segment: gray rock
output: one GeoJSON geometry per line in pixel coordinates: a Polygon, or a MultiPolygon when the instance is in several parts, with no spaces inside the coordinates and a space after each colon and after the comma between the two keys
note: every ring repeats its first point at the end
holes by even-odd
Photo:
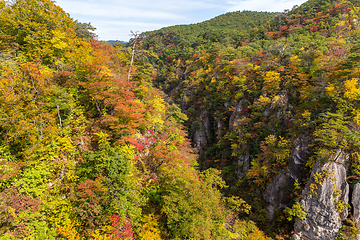
{"type": "Polygon", "coordinates": [[[358,229],[360,226],[360,183],[356,183],[358,184],[355,184],[352,195],[352,200],[351,200],[353,207],[353,214],[355,222],[355,225],[358,229]]]}
{"type": "Polygon", "coordinates": [[[198,114],[198,119],[199,117],[202,121],[200,123],[200,128],[195,130],[193,137],[194,146],[196,147],[199,153],[199,155],[202,155],[203,151],[203,145],[204,147],[207,143],[210,138],[211,140],[211,133],[210,128],[211,126],[209,117],[207,115],[207,111],[205,110],[198,114]]]}
{"type": "Polygon", "coordinates": [[[185,89],[183,96],[183,98],[181,102],[181,107],[182,111],[185,111],[187,108],[186,98],[188,95],[188,93],[185,89]]]}
{"type": "Polygon", "coordinates": [[[290,204],[289,191],[293,189],[293,186],[296,179],[302,179],[304,172],[303,168],[305,165],[306,160],[309,153],[309,137],[302,137],[296,139],[293,144],[294,148],[288,167],[289,170],[284,170],[279,172],[274,178],[273,182],[268,185],[265,190],[263,194],[263,198],[268,204],[268,217],[272,220],[275,209],[283,209],[287,207],[291,207],[290,204]]]}
{"type": "Polygon", "coordinates": [[[246,174],[250,168],[250,154],[248,153],[244,153],[246,154],[239,155],[237,159],[236,165],[235,172],[236,175],[239,180],[243,178],[246,174]]]}
{"type": "Polygon", "coordinates": [[[281,170],[275,177],[272,183],[267,186],[263,194],[263,197],[266,202],[269,203],[268,208],[268,216],[271,220],[273,218],[274,212],[277,209],[283,209],[287,207],[289,205],[290,201],[289,195],[290,191],[293,187],[295,180],[291,175],[289,171],[287,171],[281,170]]]}
{"type": "MultiPolygon", "coordinates": [[[[341,195],[334,200],[337,201],[341,201],[345,203],[349,203],[349,185],[346,181],[347,175],[346,169],[343,165],[335,163],[334,163],[329,166],[331,166],[330,171],[334,173],[333,178],[333,183],[336,190],[340,190],[341,191],[341,195]]],[[[344,221],[347,217],[349,213],[349,211],[347,207],[343,212],[339,213],[341,220],[344,221]]]]}
{"type": "Polygon", "coordinates": [[[200,124],[200,129],[197,129],[194,134],[193,139],[195,147],[197,148],[201,155],[202,149],[202,147],[207,144],[207,134],[208,130],[207,127],[209,126],[205,126],[205,125],[203,120],[200,124]]]}
{"type": "Polygon", "coordinates": [[[290,162],[288,167],[291,175],[294,179],[298,179],[300,180],[307,176],[305,175],[307,174],[304,170],[307,159],[310,153],[309,149],[310,139],[308,136],[304,136],[297,138],[293,143],[293,152],[290,158],[290,162]]]}
{"type": "Polygon", "coordinates": [[[347,203],[348,201],[349,186],[346,181],[346,170],[343,165],[334,162],[330,162],[321,167],[319,163],[316,163],[311,174],[311,177],[302,193],[302,199],[300,203],[304,207],[304,211],[307,213],[305,219],[296,219],[295,224],[295,234],[293,235],[293,239],[312,240],[317,240],[336,239],[336,238],[341,227],[341,219],[345,219],[349,212],[338,213],[334,202],[341,200],[347,203]],[[334,199],[334,190],[340,190],[341,194],[334,199]],[[318,175],[321,180],[319,181],[315,181],[314,176],[318,175]],[[330,176],[325,177],[326,171],[330,176]]]}
{"type": "Polygon", "coordinates": [[[217,125],[217,136],[219,140],[221,137],[221,133],[223,130],[224,122],[219,118],[216,119],[217,125]]]}
{"type": "Polygon", "coordinates": [[[239,114],[242,110],[242,104],[244,101],[245,100],[240,100],[235,107],[234,110],[231,115],[229,121],[229,125],[231,130],[233,129],[233,125],[240,119],[239,116],[239,114]]]}
{"type": "Polygon", "coordinates": [[[202,146],[206,145],[207,142],[205,129],[203,125],[202,126],[201,124],[200,129],[196,130],[194,134],[194,140],[195,146],[199,151],[202,147],[202,146]]]}
{"type": "Polygon", "coordinates": [[[204,127],[207,138],[209,139],[211,138],[210,125],[211,125],[210,122],[209,118],[207,117],[203,119],[203,123],[202,121],[204,127]]]}
{"type": "Polygon", "coordinates": [[[270,108],[266,108],[268,109],[265,109],[264,113],[263,113],[265,117],[269,116],[272,112],[270,108]]]}
{"type": "Polygon", "coordinates": [[[277,113],[276,113],[278,118],[279,118],[284,115],[287,109],[288,105],[288,95],[286,90],[282,90],[277,96],[278,97],[275,102],[275,98],[272,100],[270,108],[273,109],[279,108],[278,109],[277,113]]]}
{"type": "Polygon", "coordinates": [[[300,137],[302,138],[297,138],[294,142],[294,149],[291,158],[294,164],[304,166],[308,155],[310,153],[309,150],[309,137],[300,137]]]}

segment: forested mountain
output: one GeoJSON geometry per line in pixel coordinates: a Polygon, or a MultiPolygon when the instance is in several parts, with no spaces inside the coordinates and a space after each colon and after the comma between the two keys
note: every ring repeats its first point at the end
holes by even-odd
{"type": "Polygon", "coordinates": [[[97,41],[93,25],[74,20],[51,0],[0,1],[0,239],[267,239],[356,239],[360,225],[360,87],[359,83],[360,67],[360,8],[356,2],[342,1],[311,0],[282,13],[256,12],[247,11],[228,13],[202,23],[169,27],[136,35],[126,46],[97,41]]]}
{"type": "Polygon", "coordinates": [[[165,34],[172,34],[171,44],[181,43],[185,44],[189,42],[193,44],[200,43],[196,41],[190,42],[195,38],[201,38],[205,41],[218,42],[223,40],[227,37],[229,37],[233,40],[238,41],[251,30],[258,28],[275,17],[278,13],[266,12],[242,11],[244,12],[232,12],[221,15],[210,20],[195,24],[185,25],[178,25],[164,28],[155,31],[142,33],[142,37],[150,36],[149,39],[154,38],[154,36],[160,37],[165,34]]]}
{"type": "Polygon", "coordinates": [[[249,210],[249,206],[237,197],[224,198],[219,190],[226,187],[216,168],[198,172],[196,158],[180,124],[187,118],[176,105],[165,102],[162,93],[151,85],[152,66],[145,62],[131,61],[131,50],[95,40],[91,25],[75,21],[51,0],[28,0],[8,1],[0,0],[0,202],[0,239],[184,239],[235,238],[247,228],[259,236],[263,236],[252,222],[237,220],[238,230],[230,231],[229,219],[234,214],[249,210]]]}
{"type": "Polygon", "coordinates": [[[226,26],[216,18],[208,22],[187,26],[176,26],[146,33],[139,38],[143,49],[154,51],[153,57],[149,60],[156,68],[154,83],[169,95],[171,100],[178,104],[189,119],[185,122],[193,147],[197,148],[199,168],[205,170],[211,167],[222,170],[222,177],[230,187],[223,192],[227,196],[239,196],[252,206],[249,216],[241,216],[252,220],[271,237],[282,239],[292,236],[296,239],[316,239],[355,238],[359,224],[359,184],[359,98],[359,6],[355,1],[320,1],[307,2],[282,13],[273,14],[269,13],[238,12],[222,15],[223,20],[231,16],[248,16],[257,15],[256,19],[265,19],[253,23],[252,29],[232,28],[225,30],[218,26],[226,26]]]}
{"type": "Polygon", "coordinates": [[[112,45],[116,45],[117,43],[121,44],[122,43],[126,43],[124,41],[114,40],[108,40],[107,42],[112,45]]]}

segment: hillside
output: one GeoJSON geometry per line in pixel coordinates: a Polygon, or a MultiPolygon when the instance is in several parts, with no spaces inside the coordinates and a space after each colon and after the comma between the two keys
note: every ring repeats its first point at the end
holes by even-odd
{"type": "Polygon", "coordinates": [[[108,40],[107,42],[111,45],[116,45],[117,43],[120,44],[124,44],[125,42],[124,41],[114,40],[108,40]]]}
{"type": "Polygon", "coordinates": [[[358,46],[359,32],[359,6],[355,3],[344,1],[327,1],[317,0],[308,2],[282,13],[259,13],[265,21],[254,22],[253,28],[239,31],[235,24],[222,24],[223,19],[232,16],[252,16],[253,12],[238,12],[224,15],[207,22],[188,26],[175,26],[144,34],[141,40],[143,49],[154,51],[154,57],[149,60],[156,67],[155,84],[170,96],[171,100],[178,104],[189,119],[185,124],[192,142],[199,155],[198,161],[201,171],[212,167],[222,170],[222,176],[230,187],[224,192],[229,196],[239,196],[253,207],[248,217],[272,237],[289,236],[291,231],[295,231],[294,239],[334,239],[340,236],[355,237],[359,223],[357,212],[359,165],[358,159],[359,145],[359,68],[358,46]]]}
{"type": "Polygon", "coordinates": [[[205,40],[209,40],[213,42],[217,41],[221,41],[224,37],[230,37],[234,39],[238,37],[248,31],[254,28],[261,26],[267,22],[267,21],[272,20],[277,13],[265,12],[243,11],[242,12],[238,11],[239,12],[230,12],[216,17],[210,20],[205,21],[200,23],[187,25],[179,25],[162,28],[162,29],[149,32],[142,33],[143,37],[159,35],[159,36],[165,33],[172,33],[182,39],[190,40],[194,38],[201,37],[205,40]]]}
{"type": "MultiPolygon", "coordinates": [[[[167,93],[178,83],[174,82],[171,76],[165,72],[170,69],[166,67],[173,61],[179,59],[183,62],[189,59],[200,49],[206,49],[212,52],[218,51],[220,46],[237,47],[242,45],[242,43],[251,37],[255,38],[262,34],[262,26],[268,21],[274,18],[277,14],[268,12],[262,12],[244,11],[242,12],[233,12],[221,15],[213,19],[196,24],[186,25],[180,25],[169,27],[154,31],[142,33],[140,36],[142,43],[142,48],[155,53],[158,57],[150,59],[151,63],[159,70],[157,72],[158,76],[155,80],[154,84],[165,84],[166,86],[161,88],[167,93]]],[[[236,54],[234,51],[228,54],[236,54]]]]}
{"type": "MultiPolygon", "coordinates": [[[[165,102],[162,93],[151,84],[153,67],[143,61],[131,61],[133,52],[118,45],[112,46],[108,43],[95,40],[94,28],[89,24],[75,21],[51,0],[28,0],[8,1],[0,0],[0,224],[0,239],[185,239],[236,238],[244,231],[240,227],[230,232],[228,219],[235,213],[248,212],[249,206],[240,198],[222,196],[220,189],[226,188],[218,170],[212,169],[201,172],[197,169],[196,157],[181,123],[187,118],[176,105],[165,102]]],[[[265,237],[252,222],[235,221],[242,226],[253,229],[247,235],[265,237]]]]}
{"type": "Polygon", "coordinates": [[[360,82],[360,7],[357,2],[345,1],[312,0],[283,13],[256,12],[248,11],[228,13],[198,24],[174,26],[143,33],[127,43],[113,45],[97,41],[91,24],[75,21],[51,0],[0,1],[0,240],[17,239],[135,239],[143,240],[178,239],[255,239],[260,240],[283,239],[308,240],[356,239],[360,232],[360,82]]]}

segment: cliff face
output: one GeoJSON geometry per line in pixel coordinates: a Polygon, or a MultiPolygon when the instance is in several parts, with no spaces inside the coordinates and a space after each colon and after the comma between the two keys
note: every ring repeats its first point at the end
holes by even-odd
{"type": "Polygon", "coordinates": [[[347,218],[348,214],[348,208],[343,206],[349,202],[349,185],[346,181],[347,174],[343,162],[330,162],[322,166],[318,163],[316,163],[311,174],[311,177],[302,193],[302,198],[300,203],[304,208],[307,216],[303,219],[296,219],[295,226],[296,235],[295,233],[292,239],[310,239],[319,240],[336,238],[341,227],[341,222],[347,218]]]}
{"type": "MultiPolygon", "coordinates": [[[[309,174],[306,164],[308,160],[312,155],[313,136],[308,132],[293,138],[287,165],[272,175],[271,179],[261,188],[257,189],[266,204],[267,216],[268,219],[273,219],[276,210],[283,210],[289,206],[291,209],[294,199],[290,196],[294,189],[294,185],[295,181],[302,182],[307,181],[299,199],[307,216],[303,219],[296,218],[294,228],[296,233],[291,237],[295,240],[320,239],[336,239],[342,226],[342,221],[349,217],[349,208],[350,190],[347,180],[349,169],[349,154],[346,154],[339,149],[328,161],[326,164],[322,164],[318,161],[312,168],[309,174]]],[[[207,144],[211,144],[215,142],[221,142],[224,135],[223,131],[235,131],[241,128],[246,128],[245,124],[241,125],[241,120],[245,117],[243,104],[248,100],[243,99],[234,105],[233,111],[228,115],[227,122],[209,117],[209,113],[206,110],[202,111],[197,111],[197,118],[201,120],[199,125],[195,128],[190,128],[190,132],[193,132],[193,143],[197,148],[201,157],[206,152],[207,144]]],[[[254,156],[251,149],[240,154],[234,154],[240,149],[234,148],[231,152],[235,155],[233,165],[236,179],[241,180],[245,178],[252,167],[252,163],[254,156]]],[[[286,93],[279,93],[280,103],[275,104],[271,102],[262,112],[262,118],[276,118],[286,122],[288,118],[286,110],[290,106],[286,93]]],[[[355,185],[352,194],[353,215],[357,226],[360,226],[360,183],[355,185]]],[[[271,129],[276,129],[269,121],[267,127],[271,129]]]]}
{"type": "Polygon", "coordinates": [[[359,70],[360,32],[358,4],[334,1],[312,0],[287,12],[279,14],[271,21],[246,33],[239,38],[224,34],[222,40],[207,41],[204,34],[197,38],[195,31],[191,31],[192,38],[186,38],[184,28],[172,27],[173,32],[159,31],[147,39],[148,49],[154,49],[160,59],[157,83],[181,108],[189,119],[186,126],[193,145],[199,152],[198,164],[201,171],[213,166],[222,170],[224,179],[230,187],[223,195],[238,196],[246,200],[253,208],[249,218],[264,227],[283,235],[288,235],[293,230],[293,223],[285,222],[287,212],[282,210],[301,202],[307,218],[296,220],[296,238],[303,239],[336,238],[344,219],[353,220],[359,225],[360,214],[357,206],[360,201],[357,197],[360,187],[356,187],[360,173],[360,91],[359,70]],[[353,216],[348,211],[349,198],[354,209],[353,216]],[[171,38],[175,35],[179,37],[177,43],[171,38]],[[153,46],[160,41],[158,48],[153,46]]]}
{"type": "Polygon", "coordinates": [[[353,212],[355,223],[355,225],[358,229],[360,226],[360,183],[357,183],[354,187],[352,195],[352,199],[351,201],[353,208],[353,212]]]}

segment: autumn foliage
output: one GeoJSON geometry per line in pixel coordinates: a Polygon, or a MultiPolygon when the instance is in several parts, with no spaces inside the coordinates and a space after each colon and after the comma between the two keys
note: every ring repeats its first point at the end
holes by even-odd
{"type": "Polygon", "coordinates": [[[199,24],[175,26],[141,34],[123,46],[97,41],[91,25],[74,20],[51,0],[0,1],[0,239],[252,239],[270,239],[266,234],[277,239],[288,239],[293,227],[286,213],[295,214],[302,207],[296,202],[315,163],[337,162],[338,153],[349,152],[348,169],[352,177],[347,180],[354,185],[360,177],[360,136],[359,25],[360,11],[357,4],[346,1],[312,0],[281,13],[260,13],[248,11],[229,13],[199,24]],[[276,176],[292,169],[295,159],[301,167],[292,175],[296,180],[287,190],[289,204],[296,207],[284,212],[282,206],[275,210],[271,221],[263,193],[276,176]]]}
{"type": "Polygon", "coordinates": [[[218,171],[204,174],[195,169],[196,157],[181,124],[186,117],[176,105],[167,103],[160,91],[151,86],[152,67],[137,59],[131,69],[132,78],[128,79],[130,52],[118,45],[114,46],[90,38],[92,26],[75,21],[51,0],[36,0],[6,1],[0,0],[0,23],[0,135],[0,239],[178,239],[186,237],[216,238],[216,236],[227,236],[228,232],[224,225],[228,210],[222,203],[218,187],[224,187],[218,171]]]}

